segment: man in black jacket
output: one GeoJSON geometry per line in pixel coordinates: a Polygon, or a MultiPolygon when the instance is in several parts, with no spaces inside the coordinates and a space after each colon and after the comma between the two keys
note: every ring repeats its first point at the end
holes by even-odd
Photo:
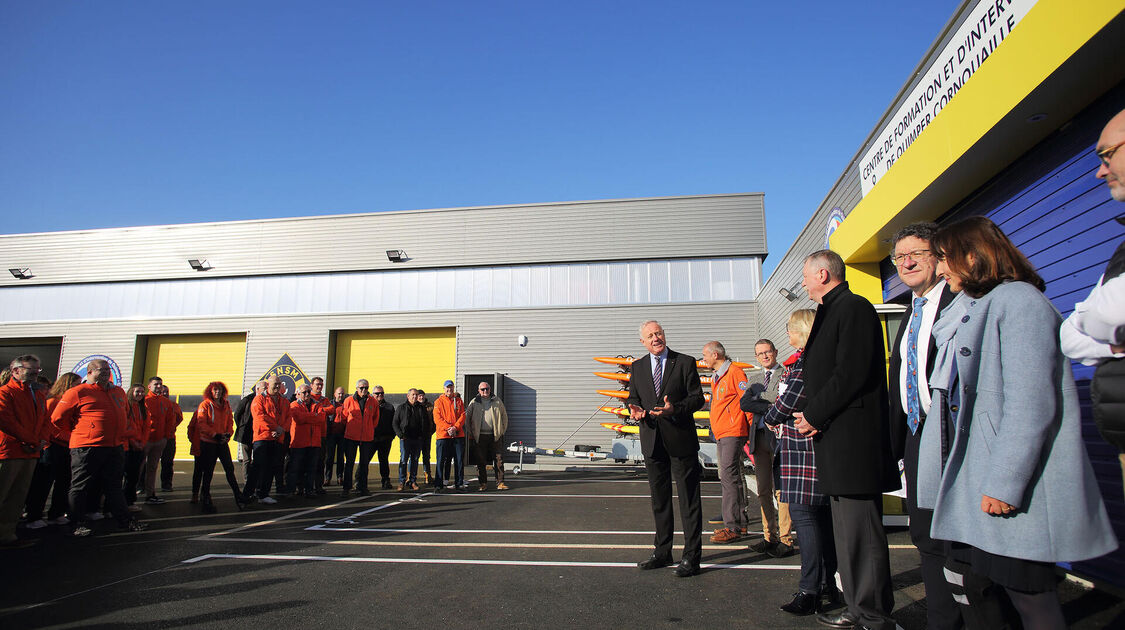
{"type": "Polygon", "coordinates": [[[830,250],[819,250],[805,258],[802,283],[810,298],[820,304],[804,352],[805,389],[809,394],[802,411],[794,412],[795,426],[802,434],[813,436],[818,482],[823,493],[829,495],[838,563],[849,611],[835,615],[820,614],[817,621],[832,628],[848,628],[859,626],[881,630],[894,630],[896,625],[891,616],[894,604],[887,542],[881,519],[882,493],[900,488],[897,470],[891,454],[883,337],[879,318],[870,302],[848,290],[842,258],[830,250]]]}
{"type": "Polygon", "coordinates": [[[252,402],[256,395],[260,395],[265,389],[265,381],[258,381],[254,386],[250,394],[241,399],[234,415],[235,429],[233,436],[234,441],[239,444],[239,460],[244,461],[244,481],[247,485],[244,490],[244,496],[250,496],[249,489],[250,474],[253,465],[252,458],[252,447],[254,439],[253,421],[251,413],[252,402]]]}
{"type": "Polygon", "coordinates": [[[400,478],[405,477],[404,481],[398,486],[399,491],[420,489],[417,483],[418,459],[421,448],[421,444],[426,432],[426,411],[424,405],[418,400],[417,389],[412,388],[407,391],[407,401],[399,405],[396,409],[393,423],[395,432],[398,437],[402,442],[405,453],[404,461],[400,461],[400,478]],[[408,477],[403,473],[408,472],[408,477]]]}
{"type": "Polygon", "coordinates": [[[916,223],[905,227],[892,236],[892,259],[899,277],[911,291],[911,303],[902,318],[897,336],[891,349],[889,398],[893,459],[902,460],[907,486],[907,505],[911,538],[920,554],[922,576],[926,591],[927,628],[935,630],[956,630],[963,626],[960,608],[945,577],[945,542],[933,540],[929,534],[934,511],[918,507],[916,493],[919,444],[930,403],[928,377],[938,350],[930,332],[942,309],[952,301],[954,294],[936,274],[936,260],[930,249],[930,242],[939,227],[933,223],[916,223]]]}
{"type": "Polygon", "coordinates": [[[396,436],[393,421],[395,413],[395,407],[386,400],[384,388],[380,385],[375,385],[372,394],[379,403],[379,420],[374,431],[376,451],[378,458],[382,489],[391,489],[389,462],[389,452],[396,436]]]}
{"type": "Polygon", "coordinates": [[[674,573],[680,578],[699,574],[702,543],[702,517],[700,497],[701,466],[698,459],[699,446],[693,414],[704,406],[704,400],[695,359],[667,349],[663,328],[657,321],[646,321],[640,327],[640,340],[649,353],[632,363],[627,402],[632,420],[640,421],[640,437],[649,483],[656,531],[653,556],[637,565],[644,571],[673,564],[671,552],[674,524],[672,501],[672,478],[676,481],[685,541],[682,559],[674,573]]]}

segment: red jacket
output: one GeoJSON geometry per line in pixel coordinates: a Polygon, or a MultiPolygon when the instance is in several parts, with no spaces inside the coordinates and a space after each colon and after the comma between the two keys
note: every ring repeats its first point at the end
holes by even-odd
{"type": "Polygon", "coordinates": [[[464,437],[465,411],[463,400],[459,397],[452,399],[444,394],[439,396],[434,403],[433,418],[436,429],[436,438],[439,439],[464,437]],[[455,432],[452,436],[446,432],[449,427],[455,428],[455,432]]]}
{"type": "Polygon", "coordinates": [[[291,422],[290,426],[291,438],[290,448],[298,448],[319,447],[326,424],[326,417],[320,404],[310,401],[309,408],[297,401],[293,401],[290,405],[290,416],[291,422]]]}
{"type": "Polygon", "coordinates": [[[147,415],[141,416],[142,404],[129,400],[126,409],[126,427],[121,440],[121,445],[127,449],[131,449],[130,440],[137,441],[143,446],[147,440],[149,429],[149,421],[147,415]]]}
{"type": "Polygon", "coordinates": [[[171,409],[172,422],[165,427],[165,438],[170,439],[175,437],[176,430],[183,421],[184,418],[182,409],[178,403],[168,398],[171,409]]]}
{"type": "Polygon", "coordinates": [[[46,438],[49,432],[46,425],[47,417],[45,395],[33,389],[12,377],[7,383],[0,387],[0,459],[34,459],[40,456],[40,441],[46,438]],[[25,451],[22,444],[33,445],[31,452],[25,451]]]}
{"type": "Polygon", "coordinates": [[[374,441],[374,428],[378,424],[379,416],[379,403],[373,396],[367,396],[365,404],[362,410],[356,396],[352,395],[345,399],[344,403],[337,411],[337,418],[343,416],[346,423],[345,438],[356,441],[374,441]]]}
{"type": "Polygon", "coordinates": [[[230,404],[226,398],[216,401],[207,396],[199,405],[194,415],[195,427],[195,433],[199,441],[213,443],[217,442],[216,435],[223,435],[232,436],[234,428],[233,415],[230,404]]]}
{"type": "Polygon", "coordinates": [[[69,430],[64,433],[49,420],[60,398],[49,398],[46,402],[47,424],[50,442],[60,445],[69,447],[69,441],[70,435],[69,430]]]}
{"type": "Polygon", "coordinates": [[[739,401],[746,388],[747,378],[743,370],[731,365],[721,378],[712,385],[712,394],[710,412],[711,429],[716,440],[727,437],[747,437],[749,433],[749,421],[752,415],[740,410],[739,401]]]}
{"type": "Polygon", "coordinates": [[[144,402],[148,414],[149,430],[146,441],[151,443],[167,438],[169,424],[174,428],[176,424],[175,413],[168,398],[150,393],[145,395],[144,402]]]}
{"type": "Polygon", "coordinates": [[[337,405],[334,399],[325,399],[323,405],[330,421],[326,422],[328,433],[332,435],[336,435],[343,434],[346,429],[346,418],[342,412],[343,403],[337,405]]]}
{"type": "Polygon", "coordinates": [[[71,432],[69,448],[112,446],[119,446],[127,425],[127,399],[123,388],[111,385],[107,390],[95,384],[80,384],[64,393],[51,416],[51,422],[59,428],[60,432],[68,427],[71,432]]]}
{"type": "Polygon", "coordinates": [[[251,407],[254,429],[254,441],[271,440],[283,442],[285,438],[285,432],[289,424],[289,401],[279,394],[275,396],[268,394],[256,395],[252,402],[251,407]],[[275,437],[270,435],[271,431],[275,431],[279,434],[275,437]]]}

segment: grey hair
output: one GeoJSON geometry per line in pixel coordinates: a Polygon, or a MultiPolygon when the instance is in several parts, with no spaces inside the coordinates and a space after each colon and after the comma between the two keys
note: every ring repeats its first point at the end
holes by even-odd
{"type": "Polygon", "coordinates": [[[640,324],[638,331],[639,338],[643,338],[644,334],[644,329],[650,324],[656,324],[663,332],[663,327],[658,321],[654,320],[647,320],[640,324]]]}
{"type": "Polygon", "coordinates": [[[35,355],[31,354],[27,354],[15,358],[10,362],[9,368],[14,370],[16,368],[22,367],[22,364],[31,362],[40,363],[40,359],[35,355]]]}
{"type": "Polygon", "coordinates": [[[805,264],[811,265],[816,268],[828,271],[829,277],[842,282],[845,280],[845,267],[842,259],[839,254],[829,249],[822,249],[809,254],[805,259],[805,264]]]}
{"type": "Polygon", "coordinates": [[[711,341],[706,343],[704,347],[704,351],[709,349],[717,354],[718,358],[725,359],[727,358],[727,353],[725,348],[721,342],[717,341],[711,341]]]}

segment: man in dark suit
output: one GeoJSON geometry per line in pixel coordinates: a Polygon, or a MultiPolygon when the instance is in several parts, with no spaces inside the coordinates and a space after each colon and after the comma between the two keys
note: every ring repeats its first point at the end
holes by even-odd
{"type": "Polygon", "coordinates": [[[807,396],[803,410],[794,413],[795,427],[803,434],[813,436],[818,481],[822,492],[829,495],[838,565],[848,610],[839,614],[819,614],[820,624],[836,628],[866,627],[881,630],[894,630],[896,625],[891,615],[894,604],[886,536],[882,523],[882,493],[901,487],[891,452],[882,326],[871,302],[851,292],[845,279],[845,267],[838,253],[822,249],[806,257],[803,270],[803,284],[810,298],[820,304],[804,352],[804,374],[807,396]]]}
{"type": "Polygon", "coordinates": [[[685,541],[682,559],[675,571],[677,577],[690,577],[699,573],[702,543],[702,518],[700,492],[701,468],[697,455],[699,447],[693,414],[705,405],[695,359],[668,349],[663,328],[657,321],[647,321],[640,326],[640,340],[649,353],[633,362],[627,402],[632,420],[640,421],[640,437],[649,483],[656,531],[653,556],[637,565],[644,571],[673,564],[671,552],[674,526],[672,500],[672,478],[676,481],[685,541]]]}
{"type": "Polygon", "coordinates": [[[944,543],[929,536],[933,511],[918,508],[916,495],[919,444],[930,401],[928,378],[937,350],[931,334],[932,327],[943,309],[952,301],[954,294],[936,274],[936,260],[930,249],[930,242],[939,227],[933,223],[917,223],[905,227],[892,237],[892,259],[899,277],[911,291],[912,301],[901,321],[897,336],[891,349],[889,401],[894,459],[903,461],[907,490],[907,510],[910,520],[911,538],[920,554],[922,576],[926,591],[927,627],[937,630],[954,630],[963,627],[961,612],[943,572],[945,561],[944,543]]]}

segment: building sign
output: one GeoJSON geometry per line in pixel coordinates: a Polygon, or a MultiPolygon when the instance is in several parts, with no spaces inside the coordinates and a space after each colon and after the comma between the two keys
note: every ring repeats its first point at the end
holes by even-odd
{"type": "Polygon", "coordinates": [[[122,380],[120,368],[116,362],[108,356],[98,354],[88,356],[79,361],[71,371],[79,376],[84,380],[87,374],[87,369],[90,362],[98,359],[106,361],[110,368],[112,375],[111,383],[115,385],[122,386],[122,380]]]}
{"type": "Polygon", "coordinates": [[[276,376],[281,380],[282,386],[282,395],[287,397],[295,394],[299,386],[310,382],[310,379],[305,374],[296,364],[290,356],[286,353],[258,380],[265,380],[271,376],[276,376]]]}
{"type": "Polygon", "coordinates": [[[824,248],[830,248],[830,236],[835,232],[845,219],[845,215],[842,209],[838,207],[833,207],[826,223],[825,234],[824,248]]]}
{"type": "Polygon", "coordinates": [[[865,197],[893,165],[958,92],[1035,4],[1037,0],[980,0],[961,24],[955,34],[887,124],[877,135],[860,163],[861,187],[862,193],[865,197]]]}

